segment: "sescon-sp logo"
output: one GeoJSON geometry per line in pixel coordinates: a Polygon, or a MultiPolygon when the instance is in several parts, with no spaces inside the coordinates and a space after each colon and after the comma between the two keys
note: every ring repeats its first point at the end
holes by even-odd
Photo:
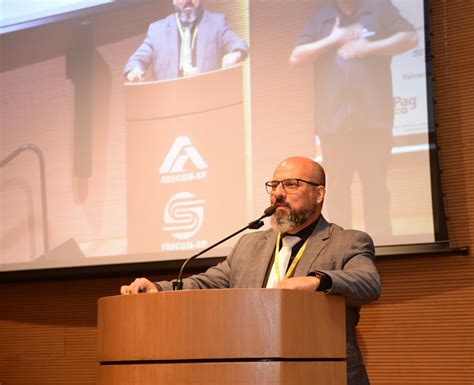
{"type": "Polygon", "coordinates": [[[163,162],[160,167],[159,172],[162,176],[160,182],[164,184],[186,182],[190,182],[203,179],[207,176],[208,165],[187,136],[179,136],[174,141],[163,162]],[[186,167],[192,163],[194,167],[194,171],[190,171],[186,167]]]}
{"type": "Polygon", "coordinates": [[[204,217],[204,210],[205,200],[197,198],[195,195],[189,192],[181,192],[172,196],[167,203],[164,210],[163,222],[164,222],[163,230],[170,233],[172,237],[178,240],[178,242],[167,242],[162,244],[162,250],[166,251],[198,249],[207,246],[207,240],[190,240],[196,235],[203,225],[204,217]]]}

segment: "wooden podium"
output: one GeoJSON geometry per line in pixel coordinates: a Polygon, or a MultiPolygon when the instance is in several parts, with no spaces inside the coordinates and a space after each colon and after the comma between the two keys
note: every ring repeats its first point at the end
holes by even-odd
{"type": "Polygon", "coordinates": [[[99,364],[97,385],[159,385],[163,384],[196,385],[270,385],[274,384],[297,385],[346,385],[345,307],[343,297],[329,296],[320,293],[273,289],[222,289],[169,292],[100,298],[98,306],[98,354],[99,364]]]}
{"type": "Polygon", "coordinates": [[[127,253],[134,254],[165,252],[181,253],[183,258],[188,257],[190,250],[202,250],[219,234],[229,233],[240,223],[248,222],[245,197],[247,193],[246,182],[244,115],[243,102],[243,76],[241,65],[229,68],[178,79],[130,84],[125,85],[127,183],[127,253]],[[224,210],[231,221],[218,221],[224,210]],[[238,206],[228,202],[239,202],[238,206]]]}

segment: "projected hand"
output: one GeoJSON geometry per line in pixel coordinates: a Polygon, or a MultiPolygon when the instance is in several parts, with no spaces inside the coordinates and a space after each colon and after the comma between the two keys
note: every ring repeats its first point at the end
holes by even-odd
{"type": "Polygon", "coordinates": [[[295,277],[282,280],[278,285],[278,288],[283,289],[302,290],[311,291],[315,291],[318,287],[320,283],[320,279],[314,276],[305,276],[303,277],[295,277]]]}
{"type": "Polygon", "coordinates": [[[242,53],[239,51],[235,51],[227,54],[222,58],[222,68],[226,68],[232,66],[236,64],[240,61],[242,57],[242,53]]]}
{"type": "Polygon", "coordinates": [[[125,295],[143,293],[154,293],[159,292],[157,288],[152,282],[145,278],[137,278],[129,285],[125,285],[121,286],[120,293],[121,295],[125,295]]]}
{"type": "Polygon", "coordinates": [[[353,24],[346,27],[340,27],[340,21],[337,17],[329,38],[337,44],[345,44],[345,43],[359,38],[360,34],[363,29],[362,25],[358,23],[353,24]]]}
{"type": "Polygon", "coordinates": [[[144,71],[139,67],[135,67],[127,73],[126,77],[128,82],[139,82],[144,80],[144,71]]]}
{"type": "Polygon", "coordinates": [[[371,49],[371,42],[364,38],[360,38],[362,39],[352,40],[347,42],[338,49],[338,55],[341,59],[346,60],[355,59],[359,59],[367,57],[370,53],[371,49]]]}

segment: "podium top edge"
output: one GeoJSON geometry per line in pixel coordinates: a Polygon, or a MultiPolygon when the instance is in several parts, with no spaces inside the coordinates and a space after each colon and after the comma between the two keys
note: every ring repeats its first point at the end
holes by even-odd
{"type": "MultiPolygon", "coordinates": [[[[210,294],[214,294],[218,296],[240,293],[243,295],[251,295],[253,292],[255,295],[282,296],[293,296],[308,297],[312,296],[321,297],[327,297],[326,294],[318,292],[287,289],[269,288],[224,288],[220,289],[191,289],[176,291],[159,291],[155,293],[143,293],[127,295],[115,295],[98,298],[100,302],[108,300],[123,298],[130,298],[158,296],[206,296],[210,294]]],[[[333,297],[341,297],[339,296],[330,296],[333,297]]]]}
{"type": "Polygon", "coordinates": [[[242,70],[243,64],[241,63],[227,68],[214,70],[196,74],[194,75],[163,80],[157,80],[137,82],[124,82],[124,87],[128,88],[161,84],[173,82],[183,82],[187,81],[191,79],[196,79],[208,77],[212,77],[217,76],[223,73],[235,71],[242,70]]]}

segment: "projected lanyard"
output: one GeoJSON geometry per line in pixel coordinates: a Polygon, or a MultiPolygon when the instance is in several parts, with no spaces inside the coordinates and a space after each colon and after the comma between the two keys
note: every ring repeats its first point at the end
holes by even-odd
{"type": "MultiPolygon", "coordinates": [[[[299,260],[304,252],[307,245],[308,240],[306,240],[303,245],[298,252],[291,265],[287,271],[285,276],[284,277],[285,279],[289,278],[292,274],[299,260]]],[[[275,249],[275,253],[274,264],[276,276],[278,280],[279,281],[280,281],[280,277],[279,256],[279,248],[281,236],[281,232],[279,232],[277,236],[277,239],[275,249]]]]}
{"type": "Polygon", "coordinates": [[[196,69],[192,65],[191,55],[194,49],[195,44],[198,31],[198,25],[194,30],[191,41],[190,48],[187,40],[186,42],[185,32],[177,14],[175,14],[176,21],[181,40],[180,59],[180,69],[182,69],[184,75],[195,73],[196,69]]]}

